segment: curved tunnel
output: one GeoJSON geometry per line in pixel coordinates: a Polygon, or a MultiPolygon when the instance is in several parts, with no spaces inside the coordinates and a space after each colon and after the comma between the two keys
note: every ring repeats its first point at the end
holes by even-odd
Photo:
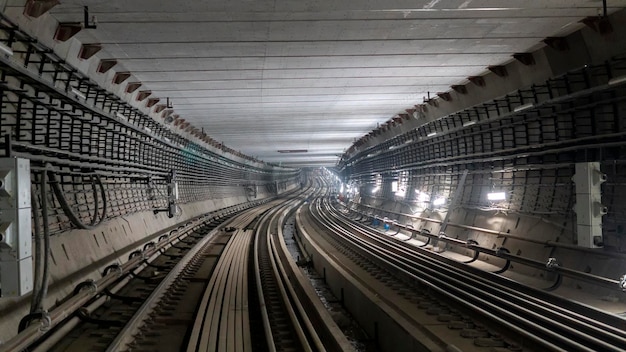
{"type": "MultiPolygon", "coordinates": [[[[185,222],[206,214],[254,206],[301,187],[308,181],[310,167],[326,167],[334,173],[336,194],[357,219],[380,227],[381,231],[454,259],[592,305],[607,306],[623,314],[626,267],[626,201],[620,197],[626,189],[626,40],[626,12],[617,5],[606,15],[581,17],[578,29],[556,37],[549,31],[525,52],[513,53],[508,60],[484,67],[480,75],[453,74],[455,81],[442,88],[434,83],[420,102],[413,98],[400,109],[392,109],[370,129],[340,141],[342,153],[337,153],[335,132],[341,134],[342,116],[333,116],[314,131],[331,151],[309,156],[289,129],[276,128],[276,142],[269,133],[266,139],[276,153],[261,155],[262,147],[239,150],[240,139],[232,147],[197,121],[179,112],[124,67],[124,60],[96,56],[104,44],[92,44],[89,37],[74,41],[71,36],[89,27],[61,21],[67,13],[59,11],[58,20],[47,12],[56,6],[53,1],[4,2],[0,23],[0,73],[0,131],[4,137],[0,150],[1,197],[17,199],[15,204],[3,200],[2,206],[0,340],[6,340],[36,300],[38,306],[52,306],[86,280],[99,278],[102,266],[127,260],[129,254],[185,222]]],[[[259,115],[254,124],[311,125],[315,123],[296,119],[306,113],[290,113],[288,120],[278,121],[259,115]]],[[[298,103],[280,102],[297,111],[298,103]]],[[[254,134],[255,125],[248,125],[244,132],[254,134]]]]}

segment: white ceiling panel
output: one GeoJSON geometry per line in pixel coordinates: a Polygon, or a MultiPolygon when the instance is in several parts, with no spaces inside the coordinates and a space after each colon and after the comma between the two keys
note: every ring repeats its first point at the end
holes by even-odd
{"type": "MultiPolygon", "coordinates": [[[[103,49],[97,56],[119,60],[115,70],[127,70],[155,97],[172,99],[174,112],[228,146],[264,160],[297,166],[333,165],[341,153],[359,137],[435,92],[448,90],[450,85],[464,83],[467,77],[484,73],[487,66],[501,64],[510,60],[512,54],[536,48],[544,37],[566,34],[581,26],[577,23],[584,17],[597,14],[603,2],[594,0],[434,0],[344,1],[328,0],[306,1],[280,0],[271,1],[163,0],[65,0],[50,12],[58,21],[81,22],[85,4],[98,20],[97,29],[81,31],[76,37],[81,41],[102,43],[103,49]],[[282,153],[278,150],[306,149],[307,153],[282,153]]],[[[609,12],[626,6],[626,0],[609,1],[609,12]]]]}

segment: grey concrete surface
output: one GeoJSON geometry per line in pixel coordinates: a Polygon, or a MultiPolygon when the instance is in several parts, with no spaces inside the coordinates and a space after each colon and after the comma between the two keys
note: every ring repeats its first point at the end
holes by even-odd
{"type": "MultiPolygon", "coordinates": [[[[145,104],[134,101],[134,94],[126,94],[122,86],[112,87],[110,80],[114,72],[126,71],[156,98],[172,100],[175,113],[234,149],[267,161],[296,165],[333,165],[341,153],[364,134],[436,93],[450,91],[450,85],[467,83],[466,77],[487,75],[488,90],[473,90],[468,98],[455,96],[464,105],[505,93],[548,73],[557,73],[565,67],[561,59],[537,55],[538,65],[529,70],[514,64],[511,54],[541,49],[543,38],[569,34],[583,27],[579,21],[588,16],[597,16],[602,7],[601,1],[510,1],[505,4],[495,1],[432,1],[340,2],[332,1],[302,2],[186,1],[65,1],[37,19],[23,16],[23,0],[7,1],[6,14],[68,61],[129,101],[145,109],[145,104]],[[58,22],[80,22],[83,18],[82,5],[89,5],[89,14],[97,18],[97,28],[83,30],[65,43],[52,40],[58,22]],[[102,50],[88,61],[75,58],[81,43],[102,43],[102,50]],[[486,74],[489,65],[507,65],[511,74],[505,82],[486,74]],[[118,64],[104,76],[95,74],[99,59],[118,59],[118,64]],[[308,150],[304,153],[280,154],[279,150],[308,150]]],[[[626,5],[626,1],[609,1],[608,13],[613,13],[626,5]]],[[[584,55],[576,55],[572,62],[584,60],[584,55]]]]}

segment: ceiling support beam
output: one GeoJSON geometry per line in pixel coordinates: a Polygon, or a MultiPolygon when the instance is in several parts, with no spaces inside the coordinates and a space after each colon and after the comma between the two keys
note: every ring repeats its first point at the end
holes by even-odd
{"type": "Polygon", "coordinates": [[[492,65],[494,66],[489,66],[488,69],[490,71],[499,77],[501,77],[503,78],[508,76],[508,72],[505,66],[501,65],[492,65]]]}
{"type": "Polygon", "coordinates": [[[555,50],[560,51],[566,51],[570,48],[566,38],[564,37],[549,37],[543,40],[543,41],[546,45],[555,50]]]}
{"type": "Polygon", "coordinates": [[[90,58],[102,49],[102,48],[101,44],[92,43],[90,44],[84,44],[82,45],[80,50],[78,56],[81,59],[86,60],[90,58]]]}
{"type": "Polygon", "coordinates": [[[596,32],[602,35],[606,35],[612,33],[613,29],[612,25],[609,20],[607,16],[589,16],[580,21],[582,23],[596,32]]]}
{"type": "Polygon", "coordinates": [[[146,99],[146,98],[152,94],[153,93],[149,90],[145,90],[143,91],[139,91],[136,98],[137,101],[142,101],[146,99]]]}
{"type": "Polygon", "coordinates": [[[151,98],[147,100],[146,107],[150,108],[157,104],[160,100],[159,98],[151,98]]]}
{"type": "Polygon", "coordinates": [[[452,95],[448,92],[438,92],[437,95],[439,97],[443,100],[448,102],[453,100],[452,95]]]}
{"type": "Polygon", "coordinates": [[[113,78],[112,82],[115,84],[120,84],[130,77],[131,76],[130,72],[116,72],[113,78]]]}
{"type": "Polygon", "coordinates": [[[515,53],[517,54],[513,54],[513,58],[524,65],[527,66],[535,65],[536,63],[534,57],[531,53],[515,53]]]}
{"type": "Polygon", "coordinates": [[[99,64],[97,70],[98,73],[105,73],[107,72],[117,64],[117,60],[113,59],[102,59],[99,64]]]}
{"type": "Polygon", "coordinates": [[[129,84],[128,82],[125,92],[128,93],[134,93],[140,86],[141,88],[142,83],[138,82],[130,82],[129,84]]]}
{"type": "Polygon", "coordinates": [[[83,29],[81,22],[67,22],[65,23],[59,23],[55,32],[54,36],[54,40],[61,41],[59,42],[64,42],[71,38],[83,29]]]}
{"type": "Polygon", "coordinates": [[[28,0],[24,7],[24,10],[23,14],[30,17],[37,18],[49,11],[54,7],[59,4],[60,4],[60,0],[28,0]]]}
{"type": "Polygon", "coordinates": [[[451,88],[452,89],[459,94],[463,94],[464,95],[468,93],[466,85],[452,85],[451,88]]]}
{"type": "Polygon", "coordinates": [[[483,77],[481,76],[472,76],[468,77],[468,79],[470,82],[479,87],[485,87],[486,85],[486,83],[483,77]]]}

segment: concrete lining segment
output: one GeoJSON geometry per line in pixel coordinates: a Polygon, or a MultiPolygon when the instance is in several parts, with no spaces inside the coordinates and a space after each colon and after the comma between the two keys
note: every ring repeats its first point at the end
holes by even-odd
{"type": "MultiPolygon", "coordinates": [[[[103,48],[96,56],[100,59],[119,59],[114,70],[127,70],[157,98],[172,97],[175,111],[197,128],[209,119],[237,117],[256,127],[254,132],[244,128],[237,128],[242,138],[237,138],[222,124],[213,125],[208,134],[230,147],[264,158],[278,157],[268,148],[257,148],[271,143],[263,140],[253,146],[246,142],[252,133],[278,131],[272,142],[297,133],[302,139],[320,127],[299,131],[281,130],[281,126],[293,125],[293,120],[274,113],[305,108],[300,114],[313,114],[328,125],[346,110],[355,110],[355,115],[378,110],[378,118],[366,127],[355,125],[353,131],[335,151],[339,154],[352,143],[353,139],[415,104],[427,93],[445,92],[453,84],[460,84],[468,76],[481,74],[487,66],[505,64],[513,53],[526,51],[537,46],[547,36],[566,35],[582,27],[578,20],[597,14],[602,2],[552,0],[539,2],[518,1],[504,5],[496,1],[408,1],[345,3],[330,1],[303,3],[285,1],[266,3],[197,1],[157,2],[116,0],[90,5],[89,11],[99,19],[97,28],[83,30],[65,43],[56,43],[50,40],[57,23],[82,20],[82,7],[62,3],[38,19],[25,19],[22,14],[23,1],[7,1],[7,12],[23,26],[82,70],[97,78],[95,59],[78,61],[73,58],[81,43],[101,43],[103,48]],[[397,102],[378,100],[362,90],[369,87],[397,102]],[[253,89],[253,94],[210,94],[222,90],[253,89]],[[299,93],[285,94],[275,90],[296,88],[299,93]],[[264,122],[277,121],[266,125],[256,120],[259,115],[264,117],[264,122]],[[413,93],[402,96],[397,87],[413,93]],[[319,100],[319,105],[307,104],[319,100]]],[[[626,0],[610,2],[609,14],[626,5],[626,0]]],[[[124,87],[112,87],[118,94],[125,96],[124,87]]],[[[318,159],[320,164],[334,164],[325,160],[318,159]]]]}
{"type": "Polygon", "coordinates": [[[300,57],[373,56],[388,55],[392,56],[419,55],[488,54],[503,54],[509,52],[519,44],[531,46],[537,43],[531,39],[518,39],[515,45],[508,40],[501,38],[482,38],[462,41],[454,39],[410,40],[395,41],[391,40],[370,41],[368,47],[359,41],[330,41],[322,43],[318,42],[286,42],[276,43],[254,42],[225,42],[167,43],[168,50],[164,52],[160,50],[162,43],[118,43],[107,52],[112,56],[118,57],[122,55],[131,61],[145,59],[147,55],[169,59],[193,57],[201,58],[210,57],[216,58],[223,57],[300,57]],[[440,51],[443,45],[448,49],[444,52],[440,51]],[[371,50],[371,45],[375,46],[376,50],[371,50]]]}
{"type": "MultiPolygon", "coordinates": [[[[187,9],[178,9],[171,11],[166,8],[160,7],[151,11],[139,10],[120,13],[105,6],[90,5],[91,13],[98,13],[99,23],[126,23],[132,20],[139,23],[168,22],[261,22],[328,21],[384,21],[393,20],[397,21],[471,19],[497,19],[503,17],[518,19],[523,19],[535,17],[548,18],[556,17],[561,18],[584,16],[596,7],[588,2],[579,7],[573,3],[563,6],[545,8],[537,7],[537,2],[514,7],[489,7],[484,2],[473,8],[457,8],[449,1],[443,4],[446,8],[432,9],[416,8],[417,3],[413,2],[409,6],[402,8],[398,1],[383,4],[375,4],[379,9],[365,9],[362,3],[346,4],[353,8],[317,10],[312,8],[296,10],[288,8],[289,4],[281,4],[273,11],[256,11],[252,9],[244,10],[240,8],[236,11],[225,9],[216,10],[204,8],[192,12],[187,9]]],[[[78,15],[82,15],[81,9],[57,8],[52,10],[55,16],[67,21],[73,19],[78,15]]],[[[619,2],[609,8],[609,14],[617,7],[621,6],[619,2]]]]}

